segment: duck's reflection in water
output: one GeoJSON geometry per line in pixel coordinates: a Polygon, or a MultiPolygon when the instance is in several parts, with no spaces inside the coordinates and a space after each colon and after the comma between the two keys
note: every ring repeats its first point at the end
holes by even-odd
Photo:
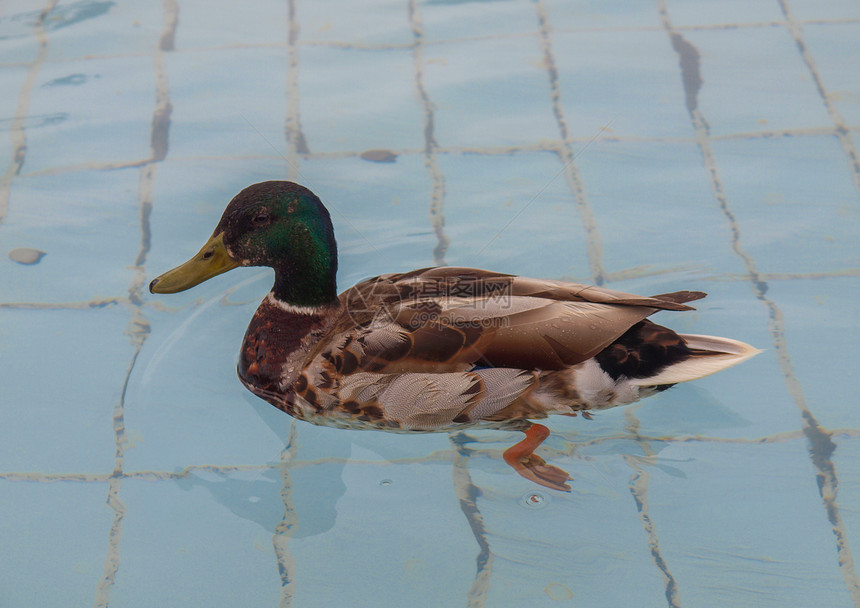
{"type": "MultiPolygon", "coordinates": [[[[284,445],[287,459],[277,454],[268,465],[230,470],[194,470],[177,478],[176,483],[185,490],[204,488],[219,503],[238,517],[254,522],[272,534],[285,517],[292,523],[288,532],[291,537],[300,538],[322,534],[336,525],[338,500],[345,494],[344,469],[360,443],[375,454],[386,452],[381,462],[410,456],[402,448],[410,436],[361,431],[347,432],[319,427],[296,421],[264,402],[248,394],[246,401],[284,445]],[[319,459],[308,460],[308,454],[291,466],[291,461],[297,452],[295,443],[300,435],[303,446],[321,445],[311,456],[319,459]],[[295,425],[298,432],[290,434],[295,425]]],[[[742,427],[749,424],[707,391],[693,385],[684,385],[671,390],[624,415],[623,411],[600,413],[593,421],[579,420],[559,421],[553,431],[559,440],[548,442],[542,449],[549,460],[569,460],[574,478],[579,477],[581,484],[590,486],[599,482],[605,468],[600,461],[606,458],[645,457],[640,441],[649,441],[648,464],[670,475],[684,477],[684,472],[671,462],[663,462],[657,455],[675,437],[710,435],[721,429],[742,427]],[[629,427],[632,413],[638,425],[635,433],[629,427]],[[582,467],[594,470],[586,474],[582,467]]],[[[454,433],[451,437],[452,466],[495,468],[498,463],[498,450],[504,450],[509,433],[496,431],[454,433]],[[453,451],[467,457],[464,462],[455,463],[453,451]]],[[[432,458],[428,451],[428,462],[438,463],[439,451],[432,458]]]]}
{"type": "MultiPolygon", "coordinates": [[[[309,466],[291,467],[288,460],[281,464],[282,455],[276,455],[268,466],[254,467],[226,472],[215,470],[192,471],[176,479],[176,483],[184,490],[205,489],[219,503],[240,518],[254,522],[272,534],[288,512],[288,518],[296,523],[290,530],[290,536],[300,538],[324,533],[335,525],[337,500],[347,491],[341,475],[350,453],[350,441],[332,442],[326,441],[326,451],[331,460],[309,466]],[[291,491],[292,488],[313,488],[313,492],[291,491]]],[[[298,422],[249,394],[245,399],[270,429],[283,443],[288,454],[295,453],[291,448],[291,428],[298,422]]],[[[322,430],[305,424],[305,431],[322,430]]]]}

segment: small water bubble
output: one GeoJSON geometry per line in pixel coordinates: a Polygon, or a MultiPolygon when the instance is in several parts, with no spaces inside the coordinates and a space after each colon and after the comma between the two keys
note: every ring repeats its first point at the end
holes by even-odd
{"type": "Polygon", "coordinates": [[[550,497],[540,492],[533,491],[525,494],[521,497],[519,502],[524,506],[531,509],[540,509],[545,507],[549,503],[550,497]]]}
{"type": "Polygon", "coordinates": [[[387,487],[392,485],[393,484],[393,480],[389,479],[384,479],[379,482],[380,487],[387,487]]]}
{"type": "Polygon", "coordinates": [[[531,494],[525,497],[525,501],[526,499],[527,504],[538,505],[542,504],[544,501],[544,497],[539,494],[531,494]]]}

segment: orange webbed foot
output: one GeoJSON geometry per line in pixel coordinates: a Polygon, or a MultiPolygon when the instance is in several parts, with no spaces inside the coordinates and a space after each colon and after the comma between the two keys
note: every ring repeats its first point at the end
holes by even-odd
{"type": "Polygon", "coordinates": [[[568,473],[561,469],[552,465],[548,465],[543,458],[533,453],[536,448],[549,436],[549,430],[541,424],[533,424],[524,431],[526,436],[522,441],[507,449],[503,456],[506,462],[511,466],[523,477],[543,486],[556,490],[570,492],[572,488],[565,482],[571,479],[568,473]]]}

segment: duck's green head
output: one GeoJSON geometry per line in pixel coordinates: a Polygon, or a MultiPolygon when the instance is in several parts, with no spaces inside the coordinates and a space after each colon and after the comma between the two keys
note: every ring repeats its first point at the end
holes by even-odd
{"type": "Polygon", "coordinates": [[[274,268],[276,277],[273,292],[278,300],[299,306],[320,306],[333,303],[337,299],[335,279],[337,264],[336,242],[329,214],[317,196],[303,186],[287,181],[268,181],[246,187],[229,203],[211,237],[197,255],[184,264],[154,279],[149,287],[152,293],[173,293],[186,290],[210,278],[239,266],[268,266],[274,268]]]}

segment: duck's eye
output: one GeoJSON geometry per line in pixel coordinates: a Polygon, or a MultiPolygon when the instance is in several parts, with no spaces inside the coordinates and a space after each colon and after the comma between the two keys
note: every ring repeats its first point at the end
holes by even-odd
{"type": "Polygon", "coordinates": [[[264,224],[268,222],[270,217],[268,212],[264,210],[261,210],[254,216],[253,221],[256,224],[264,224]]]}

